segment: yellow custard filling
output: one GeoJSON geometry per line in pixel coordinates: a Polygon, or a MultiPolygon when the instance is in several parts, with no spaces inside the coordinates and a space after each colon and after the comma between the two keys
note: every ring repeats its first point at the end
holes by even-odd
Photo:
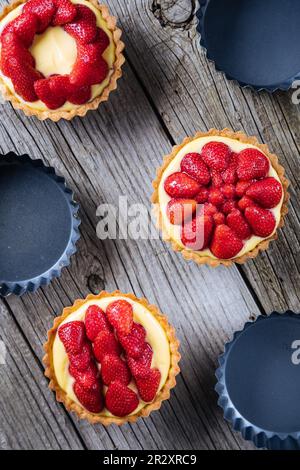
{"type": "MultiPolygon", "coordinates": [[[[46,77],[55,74],[69,74],[76,60],[77,51],[76,44],[74,39],[60,27],[49,27],[43,34],[36,35],[30,50],[36,62],[36,69],[42,73],[46,77]]],[[[70,0],[75,4],[81,4],[86,6],[92,10],[95,14],[97,19],[97,26],[104,30],[110,39],[110,43],[103,55],[103,56],[109,67],[109,72],[107,78],[100,84],[92,85],[91,101],[101,94],[108,85],[113,71],[113,67],[115,60],[115,46],[112,33],[108,28],[106,22],[102,17],[101,13],[94,5],[87,1],[83,0],[70,0]]],[[[9,13],[0,23],[0,34],[5,26],[15,18],[21,14],[24,5],[22,4],[9,13]]],[[[10,79],[1,73],[0,74],[1,78],[12,93],[17,97],[20,102],[25,102],[20,96],[15,93],[13,85],[10,79]]],[[[26,102],[26,106],[41,111],[49,109],[41,100],[33,102],[26,102]]],[[[63,110],[67,111],[79,107],[79,105],[75,105],[69,102],[67,102],[61,107],[54,111],[63,110]]]]}
{"type": "MultiPolygon", "coordinates": [[[[161,380],[159,386],[158,391],[162,389],[168,378],[171,362],[170,345],[166,333],[158,321],[146,307],[137,302],[126,297],[119,296],[105,297],[101,299],[88,301],[67,317],[65,321],[60,325],[73,321],[84,321],[86,312],[90,305],[96,305],[105,311],[108,305],[112,302],[121,299],[125,300],[133,305],[134,321],[141,324],[145,329],[147,333],[146,340],[151,346],[153,351],[152,367],[159,369],[161,376],[161,380]]],[[[57,333],[53,345],[53,365],[56,378],[58,383],[61,388],[67,395],[71,399],[82,407],[73,390],[74,379],[69,372],[69,360],[63,344],[57,333]]],[[[132,416],[148,404],[141,400],[138,406],[132,414],[132,416]]],[[[112,416],[109,410],[105,409],[99,414],[103,416],[112,416]]],[[[132,381],[128,386],[136,391],[135,383],[132,381]]]]}
{"type": "MultiPolygon", "coordinates": [[[[171,239],[172,239],[183,249],[191,251],[181,243],[181,227],[171,224],[167,215],[167,205],[171,198],[166,192],[164,188],[164,183],[167,177],[173,173],[180,171],[180,167],[181,161],[186,154],[195,152],[200,153],[204,145],[209,142],[215,141],[222,142],[228,145],[232,151],[238,153],[247,148],[258,148],[253,145],[243,143],[237,140],[225,137],[217,136],[206,136],[193,140],[182,148],[164,171],[159,187],[159,197],[160,215],[163,226],[163,231],[167,233],[171,239]]],[[[244,241],[244,245],[242,249],[234,258],[238,257],[254,249],[264,238],[253,235],[249,240],[244,241]]],[[[276,220],[276,225],[272,235],[275,233],[281,218],[281,209],[283,202],[284,194],[279,204],[274,208],[269,210],[273,213],[276,220]]],[[[196,252],[201,256],[206,256],[215,259],[217,259],[208,248],[204,250],[196,252]]],[[[270,169],[267,176],[272,176],[280,182],[280,178],[270,163],[270,169]]]]}

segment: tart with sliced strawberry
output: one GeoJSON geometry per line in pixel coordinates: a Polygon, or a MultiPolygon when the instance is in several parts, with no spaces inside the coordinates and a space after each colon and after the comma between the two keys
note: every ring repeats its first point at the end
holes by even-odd
{"type": "Polygon", "coordinates": [[[107,7],[99,4],[96,0],[16,0],[2,10],[0,17],[0,84],[2,93],[5,99],[11,101],[14,107],[22,110],[28,115],[34,115],[42,120],[48,118],[57,121],[62,118],[70,120],[75,116],[84,116],[88,110],[97,108],[100,103],[107,100],[111,91],[115,89],[117,80],[121,75],[121,69],[124,59],[122,52],[124,45],[120,39],[121,31],[116,26],[116,19],[110,15],[107,7]]]}
{"type": "Polygon", "coordinates": [[[179,372],[179,344],[173,328],[155,306],[151,305],[144,299],[139,299],[132,295],[116,291],[112,293],[102,292],[98,296],[90,295],[84,300],[77,300],[73,306],[65,309],[60,317],[56,318],[53,326],[48,333],[48,340],[44,347],[46,354],[44,358],[45,374],[50,380],[50,388],[55,391],[57,400],[63,403],[68,410],[73,411],[82,419],[88,419],[91,423],[114,424],[120,425],[126,422],[134,422],[140,417],[147,417],[151,411],[159,409],[163,401],[169,398],[171,389],[176,385],[176,376],[179,372]]]}
{"type": "Polygon", "coordinates": [[[234,132],[227,129],[220,131],[213,129],[206,133],[198,133],[192,138],[186,138],[181,145],[174,147],[172,153],[165,157],[163,165],[157,172],[157,179],[153,182],[154,192],[152,199],[159,226],[162,230],[164,239],[171,242],[174,250],[181,252],[186,259],[192,259],[200,264],[206,263],[212,266],[223,264],[228,266],[234,262],[243,263],[249,258],[253,258],[262,250],[267,249],[271,240],[277,238],[277,230],[283,226],[289,196],[287,192],[288,182],[284,175],[284,170],[275,155],[270,153],[267,146],[259,143],[256,138],[247,136],[241,132],[234,132]]]}

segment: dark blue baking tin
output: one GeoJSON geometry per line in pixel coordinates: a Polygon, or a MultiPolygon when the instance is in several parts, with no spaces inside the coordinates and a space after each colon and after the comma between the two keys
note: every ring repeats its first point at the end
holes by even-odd
{"type": "Polygon", "coordinates": [[[80,220],[78,216],[79,206],[75,203],[72,191],[66,187],[65,180],[56,174],[53,168],[45,166],[41,160],[33,160],[27,155],[17,156],[13,152],[0,157],[0,296],[6,296],[12,294],[21,295],[27,292],[33,292],[41,286],[49,284],[52,279],[60,276],[62,269],[69,264],[70,258],[76,251],[76,243],[80,236],[79,231],[80,220]]]}
{"type": "Polygon", "coordinates": [[[300,36],[300,1],[293,0],[200,0],[200,6],[197,15],[199,21],[197,28],[201,35],[201,45],[205,48],[208,59],[214,62],[217,70],[225,73],[228,80],[236,80],[242,87],[248,86],[256,90],[265,90],[271,92],[278,90],[288,90],[296,80],[300,79],[300,56],[299,52],[300,36]]]}
{"type": "Polygon", "coordinates": [[[216,390],[219,396],[218,404],[222,407],[225,419],[230,422],[233,428],[241,433],[244,439],[253,441],[258,448],[266,448],[274,450],[300,450],[300,315],[289,311],[284,314],[273,313],[269,316],[261,316],[254,322],[247,322],[243,330],[235,333],[232,341],[226,344],[224,354],[219,357],[219,367],[216,372],[217,381],[216,390]]]}

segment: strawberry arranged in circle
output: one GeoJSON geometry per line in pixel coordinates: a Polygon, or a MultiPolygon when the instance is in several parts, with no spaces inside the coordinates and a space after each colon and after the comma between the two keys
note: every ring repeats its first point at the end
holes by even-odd
{"type": "Polygon", "coordinates": [[[215,230],[210,248],[212,252],[217,258],[224,259],[229,259],[234,257],[241,251],[243,247],[243,243],[241,239],[237,236],[233,230],[226,225],[218,225],[215,230]]]}
{"type": "Polygon", "coordinates": [[[267,158],[263,153],[256,149],[249,148],[240,152],[238,156],[238,160],[237,175],[240,180],[249,180],[257,178],[261,178],[266,176],[269,170],[270,166],[269,162],[267,158]]]}
{"type": "Polygon", "coordinates": [[[249,238],[250,238],[251,234],[252,233],[249,225],[243,215],[238,209],[234,209],[227,215],[226,222],[227,224],[235,233],[241,240],[245,240],[249,238]]]}
{"type": "Polygon", "coordinates": [[[29,14],[25,12],[20,15],[6,25],[3,30],[1,36],[2,41],[4,37],[7,33],[15,33],[22,42],[22,45],[26,48],[30,47],[32,43],[37,30],[38,22],[38,17],[34,14],[29,14]]]}
{"type": "Polygon", "coordinates": [[[200,154],[196,153],[189,153],[182,159],[181,164],[181,171],[187,174],[193,178],[197,181],[202,185],[207,185],[211,178],[211,176],[206,165],[202,159],[200,154]]]}
{"type": "Polygon", "coordinates": [[[100,40],[89,44],[78,44],[77,49],[77,58],[73,68],[70,74],[70,80],[71,84],[81,87],[82,86],[89,86],[100,83],[105,79],[108,73],[108,65],[102,56],[103,52],[103,46],[100,40]]]}
{"type": "Polygon", "coordinates": [[[136,409],[139,404],[139,400],[138,396],[135,392],[125,385],[117,381],[113,381],[108,387],[107,392],[105,396],[105,405],[108,410],[114,415],[119,417],[123,417],[129,415],[136,409]]]}
{"type": "Polygon", "coordinates": [[[193,199],[171,199],[168,204],[167,209],[167,214],[169,219],[171,223],[177,225],[181,225],[185,221],[191,218],[196,211],[197,207],[197,202],[193,199]]]}
{"type": "Polygon", "coordinates": [[[201,153],[202,158],[208,167],[219,172],[225,171],[229,164],[230,157],[231,155],[231,151],[227,145],[221,142],[209,142],[203,146],[201,153]]]}
{"type": "Polygon", "coordinates": [[[77,14],[77,10],[75,5],[69,0],[54,0],[54,3],[56,7],[56,11],[52,20],[52,24],[53,26],[64,25],[73,21],[75,17],[77,14]]]}
{"type": "Polygon", "coordinates": [[[246,191],[246,195],[257,203],[264,208],[273,208],[277,206],[281,200],[283,192],[280,182],[273,177],[267,177],[262,180],[252,183],[246,191]]]}
{"type": "Polygon", "coordinates": [[[64,26],[65,31],[73,37],[78,41],[83,44],[91,43],[95,39],[97,32],[96,19],[95,15],[90,8],[84,5],[78,4],[76,6],[77,13],[73,21],[64,26]]]}
{"type": "Polygon", "coordinates": [[[254,205],[245,209],[245,217],[251,227],[254,234],[264,238],[270,236],[273,232],[276,225],[276,221],[274,215],[270,211],[254,205]]]}
{"type": "Polygon", "coordinates": [[[49,26],[56,11],[56,7],[53,0],[30,0],[26,2],[23,8],[23,13],[32,14],[36,16],[38,20],[37,33],[41,33],[45,31],[45,29],[49,26]]]}
{"type": "Polygon", "coordinates": [[[200,214],[182,226],[181,239],[183,244],[190,249],[198,251],[203,250],[208,247],[210,242],[213,231],[214,226],[212,217],[210,215],[200,214]]]}
{"type": "Polygon", "coordinates": [[[194,179],[188,175],[182,172],[178,172],[170,175],[166,178],[164,185],[165,190],[170,197],[177,198],[192,198],[201,190],[201,185],[194,179]]]}

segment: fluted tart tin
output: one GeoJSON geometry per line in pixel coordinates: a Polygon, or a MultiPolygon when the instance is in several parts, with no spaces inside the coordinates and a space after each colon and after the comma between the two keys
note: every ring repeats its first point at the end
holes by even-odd
{"type": "Polygon", "coordinates": [[[201,36],[201,44],[206,50],[207,58],[215,63],[216,69],[225,73],[227,79],[237,81],[242,87],[249,86],[256,90],[265,90],[273,93],[276,89],[287,90],[300,78],[300,58],[298,45],[300,41],[300,2],[296,0],[250,0],[200,0],[200,7],[197,13],[198,21],[198,30],[201,36]]]}
{"type": "Polygon", "coordinates": [[[26,292],[33,292],[41,286],[49,284],[52,279],[60,276],[62,269],[70,263],[70,258],[76,251],[76,243],[80,236],[79,231],[80,220],[78,215],[79,207],[74,200],[73,193],[66,185],[63,177],[57,175],[53,168],[45,166],[41,160],[33,160],[27,155],[18,156],[14,152],[0,157],[0,296],[6,296],[11,294],[22,295],[26,292]]]}
{"type": "Polygon", "coordinates": [[[226,344],[224,354],[219,357],[219,367],[216,372],[217,381],[216,390],[219,396],[218,403],[223,410],[225,419],[230,422],[235,431],[240,432],[244,439],[252,441],[259,448],[266,448],[274,450],[300,450],[300,315],[289,311],[283,314],[275,312],[268,316],[259,316],[256,321],[247,323],[242,330],[235,333],[232,340],[226,344]]]}

